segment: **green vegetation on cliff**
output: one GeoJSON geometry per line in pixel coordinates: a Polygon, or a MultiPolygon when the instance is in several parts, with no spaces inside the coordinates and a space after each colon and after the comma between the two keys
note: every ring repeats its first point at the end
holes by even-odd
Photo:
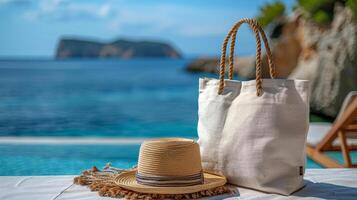
{"type": "Polygon", "coordinates": [[[268,3],[264,5],[260,8],[260,13],[258,17],[257,15],[257,19],[260,24],[262,27],[266,27],[268,25],[272,22],[279,17],[283,16],[285,13],[285,5],[280,1],[275,1],[277,2],[269,3],[268,3]]]}
{"type": "Polygon", "coordinates": [[[333,17],[333,14],[334,4],[339,1],[331,0],[312,0],[314,1],[308,0],[298,0],[298,6],[304,10],[305,12],[305,16],[310,19],[316,23],[321,24],[326,24],[332,21],[333,17]]]}
{"type": "MultiPolygon", "coordinates": [[[[355,17],[357,17],[357,0],[297,0],[297,4],[295,5],[293,9],[299,9],[303,11],[303,16],[307,19],[319,25],[324,25],[329,24],[333,20],[334,16],[334,9],[337,4],[347,7],[351,10],[355,17]]],[[[268,26],[270,24],[280,17],[285,15],[285,5],[280,1],[276,1],[274,2],[265,4],[260,8],[260,12],[256,18],[260,24],[264,27],[268,26]]]]}
{"type": "Polygon", "coordinates": [[[357,16],[357,0],[347,0],[347,1],[346,5],[350,8],[356,18],[357,16]]]}

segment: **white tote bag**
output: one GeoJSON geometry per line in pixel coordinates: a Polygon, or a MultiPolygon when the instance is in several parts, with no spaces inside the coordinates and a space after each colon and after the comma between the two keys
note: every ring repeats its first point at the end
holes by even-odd
{"type": "Polygon", "coordinates": [[[202,163],[205,169],[222,172],[228,179],[230,183],[267,192],[288,195],[302,187],[305,162],[305,145],[309,122],[309,107],[308,82],[301,80],[274,79],[275,73],[270,51],[264,31],[255,20],[245,18],[235,24],[224,41],[220,67],[220,80],[204,78],[199,81],[199,113],[198,132],[202,163]],[[255,34],[257,44],[256,67],[256,80],[248,81],[239,81],[233,80],[233,58],[236,33],[242,23],[248,23],[255,34]],[[261,79],[261,47],[260,36],[262,37],[266,48],[270,70],[271,79],[261,79]],[[231,43],[229,63],[229,80],[225,79],[226,46],[231,37],[231,43]]]}

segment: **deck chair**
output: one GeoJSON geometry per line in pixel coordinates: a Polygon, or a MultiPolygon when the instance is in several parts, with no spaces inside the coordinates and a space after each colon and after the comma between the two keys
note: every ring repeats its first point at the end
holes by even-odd
{"type": "Polygon", "coordinates": [[[310,129],[308,134],[306,152],[309,158],[310,158],[321,165],[328,168],[341,168],[345,167],[349,168],[353,168],[357,167],[357,166],[352,163],[350,155],[350,151],[357,150],[357,91],[353,91],[348,94],[344,101],[340,111],[335,121],[332,125],[320,124],[314,124],[310,125],[310,129]],[[323,154],[327,151],[341,151],[343,156],[344,163],[342,164],[336,161],[325,154],[323,154]]]}

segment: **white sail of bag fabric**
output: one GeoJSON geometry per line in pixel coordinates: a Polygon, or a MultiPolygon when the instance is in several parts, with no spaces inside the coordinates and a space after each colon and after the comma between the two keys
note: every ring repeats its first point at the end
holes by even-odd
{"type": "Polygon", "coordinates": [[[199,80],[199,112],[198,133],[202,162],[204,169],[219,171],[225,175],[230,183],[267,192],[288,195],[299,189],[303,186],[303,178],[305,162],[305,146],[309,123],[309,104],[308,81],[298,80],[274,79],[275,74],[272,56],[264,31],[255,20],[245,18],[236,23],[230,31],[224,41],[220,66],[220,79],[214,79],[204,78],[199,80]],[[257,50],[256,59],[256,80],[246,81],[239,81],[233,80],[233,66],[234,48],[237,31],[243,23],[248,23],[255,33],[257,50]],[[260,35],[265,43],[271,79],[261,79],[261,46],[260,35]],[[231,44],[229,62],[229,79],[225,79],[226,47],[231,37],[231,44]]]}

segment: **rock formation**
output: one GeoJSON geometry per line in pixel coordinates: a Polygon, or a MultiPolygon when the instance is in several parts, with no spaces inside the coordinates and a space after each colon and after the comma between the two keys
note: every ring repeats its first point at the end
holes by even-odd
{"type": "Polygon", "coordinates": [[[288,78],[294,79],[305,79],[310,80],[311,85],[311,106],[312,110],[330,116],[335,117],[339,110],[346,95],[353,90],[357,90],[357,23],[350,11],[340,7],[336,7],[334,19],[329,29],[317,31],[312,25],[305,21],[304,28],[304,35],[306,39],[302,43],[305,48],[299,59],[297,66],[288,78]]]}
{"type": "MultiPolygon", "coordinates": [[[[195,72],[203,72],[201,71],[212,73],[218,73],[219,69],[219,62],[220,62],[219,58],[209,57],[204,57],[196,59],[195,60],[188,64],[186,68],[188,71],[195,72]]],[[[234,71],[239,73],[238,74],[242,77],[252,77],[255,75],[255,71],[254,70],[253,71],[251,66],[254,66],[256,60],[252,57],[238,57],[240,58],[235,58],[234,63],[234,71]]],[[[225,64],[228,66],[228,63],[225,64]]]]}
{"type": "Polygon", "coordinates": [[[181,57],[180,53],[168,44],[160,42],[143,41],[139,41],[117,40],[113,42],[109,43],[104,43],[95,41],[91,41],[79,39],[65,39],[61,39],[58,45],[56,53],[56,58],[96,58],[111,57],[122,58],[147,57],[158,57],[177,58],[181,57]]]}

